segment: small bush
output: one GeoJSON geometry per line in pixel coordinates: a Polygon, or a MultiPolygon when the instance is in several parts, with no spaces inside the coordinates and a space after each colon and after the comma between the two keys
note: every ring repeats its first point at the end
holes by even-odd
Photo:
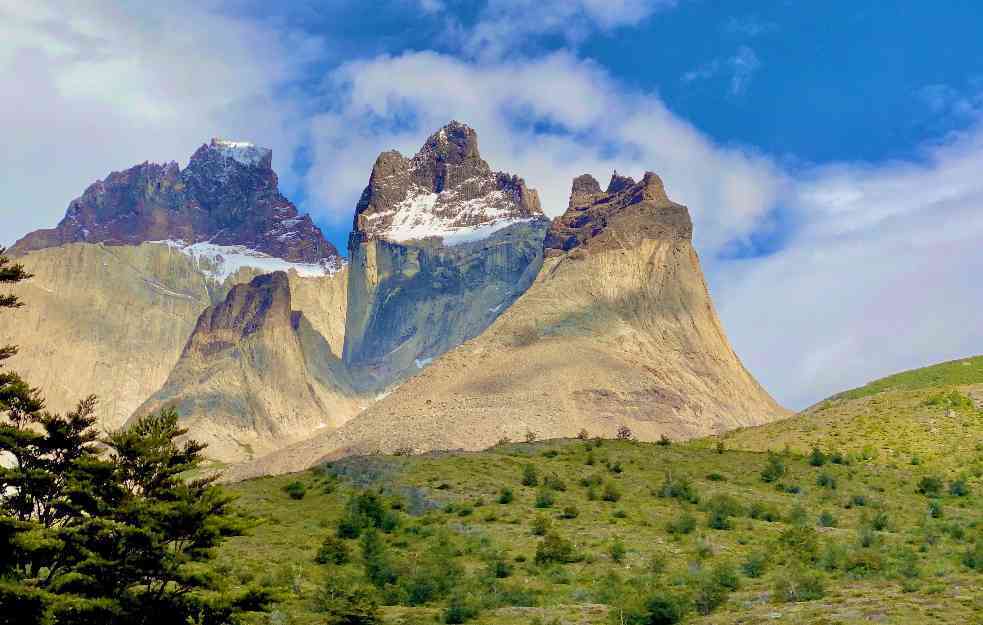
{"type": "Polygon", "coordinates": [[[668,447],[672,444],[671,440],[666,434],[662,434],[656,444],[660,446],[668,447]]]}
{"type": "Polygon", "coordinates": [[[566,491],[566,484],[556,473],[552,473],[544,477],[543,482],[543,487],[557,491],[566,491]]]}
{"type": "Polygon", "coordinates": [[[623,467],[620,461],[616,461],[609,465],[609,471],[615,474],[621,474],[623,471],[623,467]]]}
{"type": "Polygon", "coordinates": [[[761,480],[767,483],[776,482],[784,476],[786,472],[786,468],[780,457],[769,451],[765,467],[761,472],[761,480]]]}
{"type": "Polygon", "coordinates": [[[967,482],[963,477],[949,482],[948,493],[953,496],[962,497],[969,495],[970,491],[967,482]]]}
{"type": "Polygon", "coordinates": [[[578,432],[577,437],[577,439],[582,440],[588,440],[589,438],[589,434],[587,430],[586,429],[582,429],[578,432]]]}
{"type": "Polygon", "coordinates": [[[550,531],[545,535],[536,548],[535,562],[540,565],[552,563],[569,563],[578,561],[578,557],[572,543],[555,532],[550,531]]]}
{"type": "Polygon", "coordinates": [[[929,502],[928,509],[929,515],[934,518],[938,519],[943,517],[943,509],[940,502],[937,500],[932,500],[929,502]]]}
{"type": "Polygon", "coordinates": [[[883,567],[883,561],[880,553],[872,548],[856,550],[850,553],[847,557],[844,569],[855,577],[862,577],[877,573],[881,571],[883,567]]]}
{"type": "Polygon", "coordinates": [[[767,568],[768,560],[767,554],[760,552],[753,552],[749,554],[741,565],[742,572],[749,578],[758,578],[762,576],[767,568]]]}
{"type": "Polygon", "coordinates": [[[936,497],[940,495],[944,484],[940,478],[933,476],[925,476],[920,479],[917,488],[917,493],[930,497],[936,497]]]}
{"type": "Polygon", "coordinates": [[[534,503],[535,507],[540,509],[549,508],[553,506],[555,502],[555,498],[551,491],[545,488],[541,488],[538,492],[534,503]]]}
{"type": "Polygon", "coordinates": [[[286,485],[283,490],[293,499],[298,500],[302,499],[305,497],[307,490],[305,485],[299,481],[293,481],[286,485]]]}
{"type": "Polygon", "coordinates": [[[780,547],[787,553],[790,558],[803,562],[815,562],[818,551],[818,534],[814,528],[807,526],[795,526],[784,529],[779,535],[778,542],[780,547]]]}
{"type": "Polygon", "coordinates": [[[316,556],[316,561],[321,564],[330,564],[343,565],[350,561],[350,551],[346,543],[334,536],[327,536],[323,542],[316,556]]]}
{"type": "Polygon", "coordinates": [[[732,528],[731,517],[741,515],[743,510],[739,502],[734,498],[729,495],[719,493],[712,496],[706,503],[705,508],[708,514],[708,527],[720,530],[727,530],[732,528]]]}
{"type": "Polygon", "coordinates": [[[793,525],[801,526],[808,523],[809,515],[807,510],[800,504],[796,503],[790,510],[788,514],[788,522],[793,525]]]}
{"type": "Polygon", "coordinates": [[[667,498],[675,498],[693,503],[698,503],[699,496],[695,488],[685,476],[676,476],[674,477],[667,473],[663,482],[656,494],[658,497],[667,498]]]}
{"type": "Polygon", "coordinates": [[[624,425],[620,425],[617,430],[616,435],[617,440],[631,440],[633,437],[633,433],[631,429],[624,425]]]}
{"type": "Polygon", "coordinates": [[[561,514],[561,518],[566,519],[573,519],[579,517],[579,510],[574,506],[570,505],[564,507],[561,514]]]}
{"type": "Polygon", "coordinates": [[[888,514],[883,511],[878,511],[870,520],[870,527],[876,531],[884,531],[888,529],[890,520],[888,514]]]}
{"type": "Polygon", "coordinates": [[[773,597],[776,602],[801,602],[821,599],[825,594],[825,587],[823,577],[819,572],[806,570],[801,568],[794,568],[777,576],[773,589],[773,597]]]}
{"type": "Polygon", "coordinates": [[[964,553],[962,559],[962,563],[967,567],[976,571],[983,572],[983,539],[978,539],[975,544],[964,553]]]}
{"type": "Polygon", "coordinates": [[[609,554],[614,562],[619,563],[623,562],[626,552],[626,548],[621,539],[616,537],[612,543],[609,550],[609,554]]]}
{"type": "Polygon", "coordinates": [[[326,625],[375,625],[381,622],[378,605],[373,592],[369,589],[359,586],[352,586],[337,578],[330,578],[318,595],[317,602],[324,614],[326,625]]]}
{"type": "Polygon", "coordinates": [[[856,494],[851,497],[849,503],[848,508],[853,507],[863,507],[867,505],[867,500],[865,496],[861,494],[856,494]]]}
{"type": "Polygon", "coordinates": [[[809,464],[815,467],[819,467],[824,465],[827,461],[827,456],[817,447],[813,447],[809,457],[809,464]]]}
{"type": "Polygon", "coordinates": [[[749,508],[748,516],[753,519],[769,522],[776,522],[781,521],[781,515],[777,507],[772,504],[759,501],[755,501],[749,508]]]}
{"type": "Polygon", "coordinates": [[[663,590],[657,590],[632,605],[611,611],[614,622],[626,625],[674,625],[683,621],[689,609],[690,602],[682,596],[671,594],[663,590]]]}
{"type": "Polygon", "coordinates": [[[613,482],[609,481],[605,483],[601,496],[604,501],[611,502],[616,502],[620,500],[622,495],[616,484],[613,482]]]}
{"type": "Polygon", "coordinates": [[[828,511],[823,511],[820,515],[818,519],[818,525],[825,528],[832,528],[837,526],[838,524],[836,517],[828,511]]]}
{"type": "Polygon", "coordinates": [[[533,520],[531,527],[532,534],[538,536],[543,536],[548,532],[552,524],[549,518],[545,515],[539,514],[533,520]]]}
{"type": "Polygon", "coordinates": [[[451,598],[447,606],[442,613],[442,622],[451,625],[457,625],[465,623],[473,619],[479,615],[480,610],[476,603],[459,593],[455,593],[451,598]]]}
{"type": "Polygon", "coordinates": [[[697,522],[696,518],[691,514],[687,512],[683,512],[678,516],[667,523],[666,529],[668,533],[678,535],[689,534],[696,528],[697,522]]]}
{"type": "Polygon", "coordinates": [[[531,464],[526,464],[523,469],[521,484],[525,486],[537,486],[539,482],[538,476],[538,472],[535,466],[531,464]]]}
{"type": "Polygon", "coordinates": [[[828,473],[822,472],[817,476],[816,483],[818,486],[834,490],[836,489],[837,485],[836,481],[834,477],[828,473]]]}
{"type": "Polygon", "coordinates": [[[512,502],[514,498],[514,494],[511,488],[506,487],[501,489],[498,499],[498,504],[506,505],[512,502]]]}
{"type": "Polygon", "coordinates": [[[706,480],[717,482],[726,481],[725,477],[719,473],[713,472],[706,475],[706,480]]]}

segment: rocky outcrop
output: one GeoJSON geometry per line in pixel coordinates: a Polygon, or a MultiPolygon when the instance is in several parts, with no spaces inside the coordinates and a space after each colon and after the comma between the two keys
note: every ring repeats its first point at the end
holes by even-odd
{"type": "MultiPolygon", "coordinates": [[[[114,245],[76,243],[33,251],[18,259],[35,277],[9,288],[26,304],[0,317],[0,344],[15,343],[21,348],[9,365],[44,392],[49,409],[60,412],[72,408],[80,398],[94,392],[100,399],[98,414],[101,428],[118,428],[151,394],[160,389],[179,357],[203,309],[222,301],[235,283],[246,282],[269,269],[270,258],[249,257],[248,262],[216,273],[216,258],[190,254],[187,250],[166,244],[114,245]]],[[[295,269],[308,266],[282,262],[275,265],[288,268],[294,305],[326,340],[335,354],[341,353],[345,324],[347,268],[331,273],[304,275],[295,269]]]]}
{"type": "Polygon", "coordinates": [[[673,239],[692,240],[692,225],[687,208],[668,199],[661,178],[649,171],[638,184],[630,177],[619,176],[615,171],[606,191],[601,191],[599,183],[587,173],[574,180],[569,205],[565,213],[553,221],[546,236],[544,247],[546,256],[557,256],[576,248],[594,251],[629,247],[642,240],[673,239]]]}
{"type": "Polygon", "coordinates": [[[133,418],[168,407],[176,408],[190,437],[208,444],[207,456],[225,462],[235,462],[266,453],[323,429],[334,429],[362,409],[346,371],[321,335],[315,331],[303,313],[292,309],[289,277],[282,271],[256,277],[250,283],[233,286],[225,300],[202,312],[180,358],[160,390],[150,397],[135,413],[133,418]]]}
{"type": "Polygon", "coordinates": [[[547,246],[550,253],[532,286],[480,336],[447,353],[338,430],[319,435],[237,469],[232,477],[296,470],[337,456],[411,448],[418,452],[439,449],[482,449],[504,438],[522,439],[530,432],[539,437],[571,437],[584,429],[592,435],[613,437],[620,426],[627,426],[640,440],[656,440],[663,435],[678,440],[768,422],[787,414],[750,375],[732,349],[716,314],[691,239],[692,228],[686,208],[668,200],[657,176],[648,173],[640,183],[616,176],[604,193],[590,176],[576,179],[568,212],[553,222],[547,246]]]}
{"type": "Polygon", "coordinates": [[[380,390],[416,372],[445,351],[479,334],[530,285],[542,262],[542,239],[548,223],[540,208],[537,194],[518,177],[494,172],[480,156],[475,131],[460,123],[452,122],[432,135],[416,155],[407,159],[397,152],[386,152],[378,157],[367,186],[358,204],[349,243],[350,276],[344,359],[364,388],[380,390]]]}
{"type": "Polygon", "coordinates": [[[76,242],[134,245],[148,241],[172,240],[190,244],[206,242],[219,246],[236,246],[288,261],[336,267],[340,261],[336,248],[329,243],[307,215],[300,215],[295,206],[279,192],[277,175],[272,168],[272,151],[245,143],[214,139],[193,154],[184,171],[174,161],[166,164],[144,163],[122,172],[113,172],[106,179],[90,185],[81,196],[70,203],[65,216],[56,228],[35,231],[22,238],[10,250],[15,255],[76,242]]]}

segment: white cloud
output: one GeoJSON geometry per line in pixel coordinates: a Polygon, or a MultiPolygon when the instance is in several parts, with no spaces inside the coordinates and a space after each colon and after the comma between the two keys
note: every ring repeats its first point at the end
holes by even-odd
{"type": "Polygon", "coordinates": [[[556,215],[565,209],[572,177],[588,171],[603,180],[614,169],[639,176],[648,168],[662,174],[671,195],[691,205],[698,228],[698,240],[712,254],[731,240],[748,235],[766,215],[785,181],[770,160],[742,149],[718,147],[690,125],[671,113],[655,95],[627,91],[597,65],[563,52],[520,62],[479,63],[425,51],[346,64],[333,75],[330,87],[344,94],[336,110],[316,117],[313,130],[314,162],[308,177],[309,188],[322,204],[332,208],[338,220],[347,220],[379,151],[395,147],[407,155],[415,152],[429,133],[454,118],[465,122],[477,129],[482,153],[492,166],[518,173],[538,190],[547,214],[556,215]]]}
{"type": "Polygon", "coordinates": [[[760,68],[761,64],[757,56],[753,50],[746,46],[741,46],[733,57],[730,58],[728,62],[732,71],[730,86],[732,95],[739,95],[745,92],[755,72],[760,68]]]}
{"type": "Polygon", "coordinates": [[[874,165],[845,163],[802,173],[791,204],[800,229],[784,249],[773,256],[721,266],[715,280],[721,312],[739,354],[764,384],[790,406],[802,407],[831,394],[896,371],[983,352],[983,327],[978,320],[983,301],[978,277],[983,274],[983,257],[978,250],[983,234],[983,129],[979,128],[928,149],[921,161],[874,165]]]}
{"type": "Polygon", "coordinates": [[[676,0],[489,0],[477,23],[466,38],[465,48],[471,53],[486,59],[508,56],[522,50],[539,35],[561,35],[569,45],[578,43],[596,30],[607,31],[622,27],[636,25],[656,12],[676,6],[676,0]]]}
{"type": "Polygon", "coordinates": [[[296,183],[288,163],[301,138],[295,123],[301,113],[294,100],[279,95],[321,51],[318,40],[292,31],[203,9],[196,3],[147,5],[137,12],[109,2],[77,2],[69,10],[58,2],[0,0],[0,111],[7,148],[0,155],[0,211],[5,219],[0,244],[8,244],[28,230],[55,225],[70,200],[97,178],[146,160],[186,160],[193,150],[214,135],[248,139],[274,149],[274,162],[288,189],[296,183]]]}

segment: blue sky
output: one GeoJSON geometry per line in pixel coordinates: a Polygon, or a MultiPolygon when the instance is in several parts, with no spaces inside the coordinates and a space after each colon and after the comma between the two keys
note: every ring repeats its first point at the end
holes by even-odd
{"type": "Polygon", "coordinates": [[[212,136],[250,140],[272,148],[282,188],[343,249],[355,203],[378,152],[393,148],[412,154],[432,130],[455,117],[476,127],[484,155],[493,167],[518,173],[539,191],[548,214],[562,212],[572,177],[586,171],[602,179],[614,169],[637,176],[650,168],[662,176],[672,197],[690,207],[696,226],[695,239],[719,313],[740,357],[776,397],[793,408],[899,369],[983,351],[983,330],[975,319],[983,300],[976,278],[983,263],[977,244],[983,231],[983,47],[979,35],[983,12],[974,2],[712,2],[708,0],[395,0],[388,2],[292,2],[279,9],[255,0],[131,4],[81,0],[69,13],[60,2],[0,2],[0,115],[7,148],[0,156],[1,245],[31,229],[54,225],[69,202],[94,180],[143,160],[182,162],[212,136]]]}

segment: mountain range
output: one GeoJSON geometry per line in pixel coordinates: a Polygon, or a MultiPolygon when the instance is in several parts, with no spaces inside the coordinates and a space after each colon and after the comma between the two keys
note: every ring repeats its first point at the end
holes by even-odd
{"type": "Polygon", "coordinates": [[[574,436],[582,431],[612,438],[625,427],[641,440],[684,439],[772,421],[787,414],[754,379],[733,352],[713,307],[693,244],[689,209],[670,200],[654,172],[637,181],[615,173],[605,189],[587,174],[574,179],[567,211],[552,221],[545,216],[537,194],[517,175],[494,171],[480,155],[477,133],[465,124],[453,121],[430,136],[412,158],[390,150],[378,156],[355,211],[345,259],[279,190],[270,149],[216,138],[193,153],[188,165],[143,163],[93,184],[71,203],[58,227],[29,233],[10,250],[36,277],[15,290],[29,305],[4,318],[0,341],[15,340],[22,348],[12,365],[42,387],[52,408],[60,411],[91,391],[103,397],[101,423],[110,429],[160,407],[177,407],[190,436],[206,441],[212,458],[237,465],[230,474],[238,477],[306,468],[324,458],[363,453],[486,448],[503,439],[574,436]]]}

